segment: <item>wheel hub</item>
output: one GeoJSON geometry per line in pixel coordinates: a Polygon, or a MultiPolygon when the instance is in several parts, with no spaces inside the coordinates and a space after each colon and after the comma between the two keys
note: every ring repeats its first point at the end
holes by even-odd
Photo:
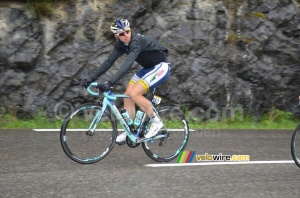
{"type": "Polygon", "coordinates": [[[93,136],[93,131],[92,133],[89,129],[89,131],[86,131],[86,135],[91,136],[93,136]]]}

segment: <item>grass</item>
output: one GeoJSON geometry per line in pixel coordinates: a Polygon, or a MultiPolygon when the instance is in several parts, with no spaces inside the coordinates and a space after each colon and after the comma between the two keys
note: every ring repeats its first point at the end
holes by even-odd
{"type": "Polygon", "coordinates": [[[214,129],[295,129],[298,124],[300,124],[300,119],[296,118],[293,118],[292,113],[288,112],[285,112],[274,108],[273,107],[269,113],[262,116],[258,119],[251,115],[245,115],[241,116],[238,114],[234,115],[233,118],[222,119],[217,121],[211,119],[201,123],[199,122],[191,121],[189,125],[190,125],[190,128],[197,128],[200,126],[201,128],[214,129]]]}
{"type": "MultiPolygon", "coordinates": [[[[187,118],[189,125],[191,129],[287,129],[291,130],[296,128],[296,126],[300,123],[300,119],[293,118],[291,112],[284,112],[276,109],[272,109],[270,113],[266,114],[259,119],[253,119],[253,116],[249,115],[244,116],[236,115],[234,116],[238,119],[232,119],[232,117],[226,119],[222,119],[217,121],[210,119],[205,121],[187,118]]],[[[50,128],[54,128],[59,129],[61,126],[63,121],[60,119],[51,119],[44,116],[38,116],[34,118],[30,119],[18,119],[14,116],[5,114],[7,115],[0,116],[0,129],[26,129],[43,128],[45,129],[50,128]]],[[[79,119],[75,121],[76,127],[80,128],[88,125],[90,123],[87,123],[83,120],[79,119]]],[[[175,122],[171,124],[175,127],[180,124],[175,122]]],[[[111,125],[107,124],[101,127],[107,128],[111,125]]]]}
{"type": "Polygon", "coordinates": [[[251,120],[237,121],[233,122],[221,121],[216,121],[210,120],[200,124],[194,123],[189,123],[191,129],[295,129],[296,127],[300,122],[300,121],[290,120],[283,120],[279,122],[272,122],[265,120],[257,121],[251,120]]]}
{"type": "Polygon", "coordinates": [[[18,119],[15,117],[7,115],[0,117],[0,129],[24,129],[43,128],[60,128],[62,123],[62,121],[60,120],[54,120],[44,117],[39,117],[32,119],[28,119],[24,120],[22,119],[18,119]]]}

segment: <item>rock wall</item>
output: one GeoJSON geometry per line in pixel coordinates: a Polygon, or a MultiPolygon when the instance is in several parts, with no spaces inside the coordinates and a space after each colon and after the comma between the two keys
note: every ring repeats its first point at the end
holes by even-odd
{"type": "MultiPolygon", "coordinates": [[[[257,115],[268,112],[274,107],[286,111],[298,112],[297,103],[297,97],[300,93],[299,89],[300,79],[300,16],[299,7],[294,0],[250,0],[240,1],[234,8],[220,0],[149,0],[99,1],[74,0],[58,3],[55,10],[50,17],[39,17],[24,3],[16,1],[5,1],[0,3],[0,101],[3,112],[7,106],[18,106],[18,113],[23,116],[42,109],[46,110],[48,116],[53,116],[58,107],[64,103],[66,110],[83,102],[96,101],[78,86],[72,86],[73,81],[87,76],[105,60],[113,46],[114,38],[109,29],[111,21],[117,17],[130,19],[132,29],[137,32],[155,37],[170,50],[169,57],[172,75],[169,80],[158,89],[158,94],[168,101],[182,105],[196,113],[199,109],[222,109],[223,107],[242,108],[244,112],[250,112],[257,115]]],[[[123,91],[129,79],[139,67],[136,63],[130,73],[123,78],[115,88],[119,91],[123,91]]],[[[125,57],[122,57],[100,80],[105,81],[116,72],[125,57]]]]}

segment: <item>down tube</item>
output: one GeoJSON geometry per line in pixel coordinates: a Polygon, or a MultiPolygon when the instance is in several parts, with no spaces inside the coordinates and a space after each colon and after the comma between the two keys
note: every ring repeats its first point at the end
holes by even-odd
{"type": "Polygon", "coordinates": [[[132,140],[136,141],[137,137],[131,133],[131,132],[128,126],[118,110],[114,103],[107,103],[107,104],[111,109],[115,116],[118,120],[122,127],[126,132],[131,140],[132,140]]]}

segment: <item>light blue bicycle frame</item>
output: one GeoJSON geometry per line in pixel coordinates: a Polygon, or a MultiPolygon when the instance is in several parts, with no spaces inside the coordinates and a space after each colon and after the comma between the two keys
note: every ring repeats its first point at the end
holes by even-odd
{"type": "MultiPolygon", "coordinates": [[[[109,92],[103,92],[104,98],[102,104],[102,109],[98,111],[93,120],[89,128],[89,131],[94,132],[101,118],[107,107],[109,107],[119,122],[130,139],[132,141],[136,143],[138,143],[161,138],[168,136],[165,134],[156,136],[152,138],[140,138],[131,132],[129,127],[128,125],[122,116],[114,103],[114,101],[118,99],[119,98],[129,98],[129,96],[125,94],[115,94],[111,91],[107,91],[109,92]]],[[[87,90],[91,95],[95,96],[99,96],[99,93],[91,90],[91,87],[95,87],[99,84],[97,83],[91,83],[91,84],[87,89],[87,90]]],[[[137,135],[142,129],[142,125],[141,123],[139,127],[138,126],[137,135]]],[[[154,107],[152,103],[151,102],[153,108],[157,115],[158,115],[157,111],[154,107]]],[[[141,122],[142,124],[143,122],[145,118],[145,113],[144,115],[141,122]]]]}

